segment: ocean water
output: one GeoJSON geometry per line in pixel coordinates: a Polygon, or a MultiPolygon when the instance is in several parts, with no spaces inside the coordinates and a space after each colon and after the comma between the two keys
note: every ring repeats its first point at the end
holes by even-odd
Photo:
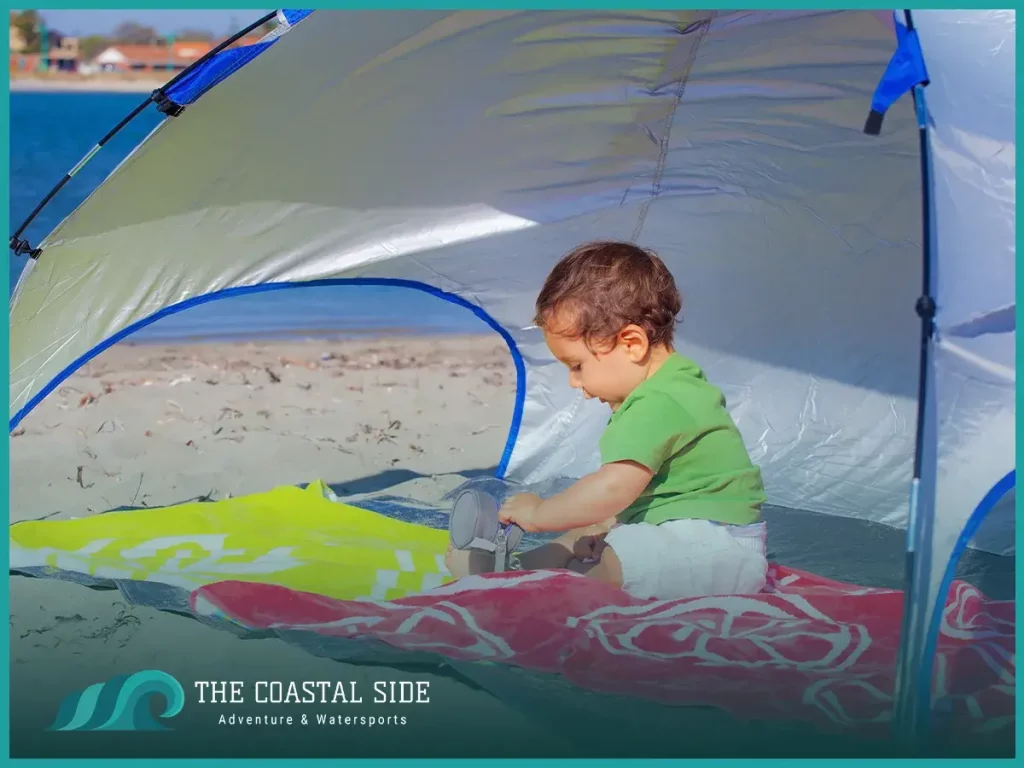
{"type": "MultiPolygon", "coordinates": [[[[423,292],[405,288],[336,286],[303,288],[222,299],[160,319],[131,337],[131,341],[211,340],[229,338],[276,338],[293,335],[307,337],[380,335],[489,333],[493,331],[470,311],[423,292]]],[[[10,94],[10,234],[59,181],[104,135],[145,98],[144,94],[100,93],[42,93],[18,92],[10,94]]],[[[72,212],[164,117],[153,106],[134,119],[58,193],[27,230],[27,238],[34,246],[72,212]]],[[[9,269],[12,291],[28,257],[11,257],[9,269]]]]}

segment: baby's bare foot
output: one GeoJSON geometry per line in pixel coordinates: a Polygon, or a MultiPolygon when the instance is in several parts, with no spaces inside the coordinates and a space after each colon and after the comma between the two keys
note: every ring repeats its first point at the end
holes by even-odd
{"type": "Polygon", "coordinates": [[[494,572],[494,554],[476,550],[459,550],[449,543],[445,557],[446,566],[454,578],[458,579],[466,576],[494,572]]]}

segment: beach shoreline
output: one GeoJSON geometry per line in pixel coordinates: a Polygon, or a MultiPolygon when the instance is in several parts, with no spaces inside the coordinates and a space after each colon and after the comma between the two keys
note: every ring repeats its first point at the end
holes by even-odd
{"type": "Polygon", "coordinates": [[[168,80],[155,78],[135,79],[97,77],[93,78],[75,77],[62,77],[58,78],[46,77],[21,77],[9,78],[9,89],[11,93],[36,93],[40,92],[55,93],[59,92],[70,93],[132,93],[147,94],[165,85],[168,80]]]}
{"type": "Polygon", "coordinates": [[[258,331],[227,333],[197,332],[193,333],[183,332],[180,327],[166,336],[152,333],[156,326],[151,326],[136,332],[120,343],[129,346],[206,346],[212,344],[243,345],[248,344],[328,344],[372,341],[398,343],[406,339],[434,339],[443,344],[456,339],[495,338],[485,334],[396,326],[378,326],[372,327],[350,327],[343,330],[310,328],[297,329],[285,328],[262,328],[258,331]]]}

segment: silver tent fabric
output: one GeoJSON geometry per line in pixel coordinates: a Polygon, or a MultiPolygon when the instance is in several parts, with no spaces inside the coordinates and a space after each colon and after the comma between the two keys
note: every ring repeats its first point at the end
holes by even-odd
{"type": "MultiPolygon", "coordinates": [[[[534,298],[549,268],[572,246],[596,238],[631,239],[658,252],[676,274],[685,299],[678,344],[722,387],[774,504],[906,527],[915,437],[920,322],[913,309],[921,290],[921,188],[917,131],[909,95],[892,107],[879,137],[862,132],[873,92],[895,48],[893,14],[872,12],[316,12],[259,57],[160,127],[45,241],[39,262],[25,272],[11,305],[11,417],[106,340],[174,306],[233,288],[351,277],[395,278],[430,285],[478,305],[508,332],[526,364],[525,401],[506,477],[527,483],[581,475],[597,466],[596,444],[608,414],[599,403],[582,401],[530,322],[534,298]]],[[[937,480],[930,605],[965,523],[986,492],[1014,467],[1015,15],[1011,12],[915,12],[931,81],[927,89],[932,127],[939,313],[937,480]]],[[[1002,515],[975,546],[1003,555],[1014,551],[1012,515],[1002,515]]]]}
{"type": "Polygon", "coordinates": [[[860,133],[870,95],[893,50],[892,26],[873,14],[801,13],[382,13],[317,12],[175,120],[168,121],[42,244],[46,253],[25,279],[12,309],[11,411],[16,411],[60,371],[105,338],[165,307],[230,287],[354,276],[397,277],[426,283],[476,302],[511,332],[528,365],[526,406],[508,475],[531,483],[556,474],[576,476],[596,467],[596,440],[606,417],[599,404],[581,402],[529,323],[537,289],[554,260],[584,239],[633,238],[656,249],[676,271],[685,299],[680,344],[723,386],[776,503],[900,524],[905,511],[916,379],[914,302],[920,268],[916,137],[910,110],[894,110],[881,138],[860,133]]]}

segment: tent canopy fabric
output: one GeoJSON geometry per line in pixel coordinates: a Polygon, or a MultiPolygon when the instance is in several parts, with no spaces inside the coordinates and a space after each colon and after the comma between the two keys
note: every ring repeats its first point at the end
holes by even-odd
{"type": "MultiPolygon", "coordinates": [[[[587,239],[631,240],[656,250],[674,272],[685,299],[678,347],[701,363],[725,393],[773,504],[906,527],[915,454],[921,335],[915,303],[922,294],[922,220],[931,221],[931,292],[938,306],[931,369],[935,432],[930,438],[934,507],[924,599],[934,616],[950,558],[978,531],[964,532],[1012,486],[1015,463],[1015,14],[1011,11],[913,12],[925,70],[930,183],[922,196],[919,133],[911,96],[895,93],[878,136],[863,131],[896,47],[903,12],[549,11],[379,12],[285,11],[281,33],[251,49],[219,55],[168,91],[186,110],[166,120],[42,244],[11,299],[11,429],[47,393],[97,351],[159,317],[221,296],[329,281],[402,281],[471,307],[503,334],[518,364],[519,394],[501,474],[529,485],[583,474],[597,467],[597,440],[608,415],[601,404],[580,398],[530,322],[534,299],[547,272],[562,254],[587,239]]],[[[971,543],[996,555],[1014,552],[1012,515],[971,543]]]]}

